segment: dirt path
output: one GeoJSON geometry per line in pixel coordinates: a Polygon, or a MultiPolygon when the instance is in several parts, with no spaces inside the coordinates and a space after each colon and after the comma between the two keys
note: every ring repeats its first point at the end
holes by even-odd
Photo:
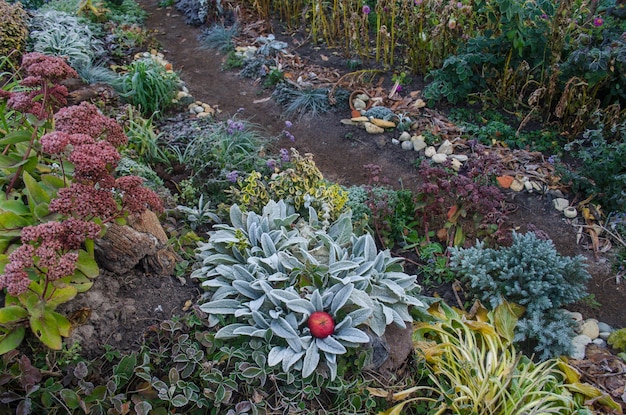
{"type": "MultiPolygon", "coordinates": [[[[242,116],[263,127],[267,135],[280,137],[286,121],[281,117],[282,110],[272,99],[265,99],[272,93],[255,85],[251,80],[238,77],[235,72],[221,70],[222,55],[212,50],[200,47],[198,39],[202,29],[186,25],[183,17],[174,8],[158,9],[156,0],[143,0],[139,2],[149,13],[147,28],[154,30],[167,60],[171,62],[186,84],[192,96],[211,105],[218,105],[224,117],[240,112],[242,116]]],[[[295,142],[282,138],[277,147],[295,147],[301,154],[313,152],[316,163],[326,178],[347,186],[364,183],[365,177],[363,166],[369,164],[383,166],[382,174],[396,189],[400,184],[410,189],[416,189],[417,177],[415,166],[417,154],[411,151],[404,151],[390,143],[392,136],[386,134],[371,136],[342,125],[339,120],[350,115],[346,108],[346,114],[329,113],[316,120],[292,120],[293,126],[290,130],[295,137],[295,142]]],[[[596,259],[589,251],[576,244],[576,229],[565,222],[545,198],[527,194],[511,194],[511,202],[518,204],[518,210],[511,218],[511,228],[524,232],[532,225],[548,234],[561,254],[571,256],[581,254],[588,258],[589,270],[593,277],[588,286],[588,291],[601,306],[593,306],[588,303],[579,304],[571,308],[583,313],[587,317],[594,317],[617,327],[626,327],[626,316],[622,309],[626,301],[626,289],[623,284],[617,284],[611,270],[610,262],[605,258],[596,259]]]]}

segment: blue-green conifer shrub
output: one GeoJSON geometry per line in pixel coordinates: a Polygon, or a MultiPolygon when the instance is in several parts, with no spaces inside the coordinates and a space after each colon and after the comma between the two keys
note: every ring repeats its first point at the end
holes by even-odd
{"type": "Polygon", "coordinates": [[[541,240],[533,232],[525,234],[513,233],[513,244],[509,247],[497,249],[486,248],[480,241],[472,248],[452,248],[451,253],[451,269],[469,286],[470,294],[494,308],[504,300],[515,303],[525,307],[525,311],[518,322],[515,340],[522,350],[533,349],[537,357],[543,360],[553,357],[569,353],[574,332],[573,321],[566,316],[562,308],[586,296],[586,282],[590,277],[582,256],[568,257],[559,255],[551,240],[541,240]]]}

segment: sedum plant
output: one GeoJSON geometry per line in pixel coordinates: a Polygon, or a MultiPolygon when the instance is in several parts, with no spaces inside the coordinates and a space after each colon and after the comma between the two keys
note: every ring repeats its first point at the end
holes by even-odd
{"type": "Polygon", "coordinates": [[[241,211],[237,204],[230,208],[230,225],[216,225],[207,242],[200,245],[197,256],[202,265],[191,274],[208,290],[200,309],[209,314],[209,324],[221,326],[215,338],[224,339],[246,336],[268,342],[271,348],[266,360],[270,366],[281,364],[285,372],[296,371],[306,378],[326,366],[332,380],[337,376],[338,359],[350,349],[370,341],[368,332],[381,337],[390,323],[404,328],[412,320],[408,307],[424,305],[415,295],[419,289],[415,282],[416,277],[404,273],[398,259],[391,257],[389,251],[378,252],[373,238],[368,234],[357,236],[352,232],[350,213],[344,213],[326,229],[322,226],[314,209],[309,208],[309,220],[305,221],[285,202],[270,201],[263,209],[262,214],[241,211]]]}
{"type": "Polygon", "coordinates": [[[469,286],[470,293],[493,308],[504,301],[513,302],[525,307],[525,314],[520,318],[516,331],[516,341],[521,342],[529,341],[534,344],[534,351],[543,359],[568,353],[574,333],[571,320],[566,317],[561,309],[566,305],[581,299],[586,295],[585,283],[590,277],[585,267],[583,256],[567,257],[560,256],[551,241],[539,239],[534,232],[524,234],[514,233],[512,246],[498,250],[486,248],[482,242],[471,248],[452,248],[450,266],[469,286]]]}

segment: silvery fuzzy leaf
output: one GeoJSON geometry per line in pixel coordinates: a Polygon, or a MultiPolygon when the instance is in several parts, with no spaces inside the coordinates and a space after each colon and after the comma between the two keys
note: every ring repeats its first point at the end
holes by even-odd
{"type": "Polygon", "coordinates": [[[296,352],[300,352],[304,349],[303,346],[301,339],[298,337],[293,337],[285,339],[288,344],[292,350],[296,352]]]}
{"type": "Polygon", "coordinates": [[[370,328],[376,335],[381,336],[384,334],[387,324],[386,323],[386,318],[384,313],[382,304],[376,304],[373,309],[373,312],[368,321],[368,324],[370,328]]]}
{"type": "Polygon", "coordinates": [[[422,301],[415,297],[410,295],[408,295],[403,297],[403,300],[406,304],[411,305],[418,307],[426,307],[426,306],[422,301]]]}
{"type": "Polygon", "coordinates": [[[229,214],[230,222],[234,228],[243,228],[244,223],[243,220],[243,214],[241,210],[238,205],[234,204],[230,207],[229,214]]]}
{"type": "Polygon", "coordinates": [[[263,295],[254,300],[249,302],[248,305],[251,311],[257,311],[261,309],[267,298],[266,295],[263,295]]]}
{"type": "Polygon", "coordinates": [[[241,304],[239,300],[227,299],[219,299],[221,300],[212,301],[202,304],[200,307],[201,310],[209,314],[233,314],[239,308],[241,304]]]}
{"type": "Polygon", "coordinates": [[[233,269],[233,273],[234,279],[248,282],[252,282],[256,280],[255,276],[250,273],[246,268],[241,265],[235,265],[231,268],[233,269]]]}
{"type": "Polygon", "coordinates": [[[337,355],[325,353],[326,362],[328,367],[330,371],[330,375],[331,381],[335,379],[337,375],[337,355]]]}
{"type": "Polygon", "coordinates": [[[226,339],[235,338],[239,336],[233,332],[240,328],[245,327],[249,327],[248,325],[240,323],[234,323],[236,324],[231,324],[226,326],[222,328],[215,334],[215,338],[218,339],[226,339]]]}
{"type": "Polygon", "coordinates": [[[285,320],[290,324],[293,329],[297,331],[299,327],[297,319],[295,315],[290,313],[285,316],[285,320]]]}
{"type": "Polygon", "coordinates": [[[339,261],[341,262],[336,262],[332,264],[330,264],[329,268],[329,272],[334,275],[337,275],[341,273],[341,272],[353,270],[357,268],[358,264],[354,262],[350,261],[339,261]]]}
{"type": "Polygon", "coordinates": [[[235,246],[233,246],[232,249],[232,255],[238,263],[246,263],[246,258],[243,253],[241,253],[239,249],[235,246]]]}
{"type": "Polygon", "coordinates": [[[369,343],[369,336],[364,332],[358,329],[351,327],[347,327],[334,333],[333,336],[337,339],[351,343],[369,343]]]}
{"type": "Polygon", "coordinates": [[[358,267],[358,268],[354,270],[354,274],[369,278],[372,272],[373,266],[373,261],[367,261],[363,263],[358,267]]]}
{"type": "Polygon", "coordinates": [[[310,264],[314,266],[318,266],[321,264],[320,263],[316,256],[312,255],[309,251],[303,250],[298,253],[302,255],[302,259],[301,263],[303,264],[306,263],[310,264]]]}
{"type": "Polygon", "coordinates": [[[310,302],[311,302],[316,311],[322,311],[324,308],[322,297],[319,292],[320,291],[316,289],[312,294],[310,298],[310,302]]]}
{"type": "Polygon", "coordinates": [[[272,289],[269,294],[269,296],[285,304],[292,300],[300,299],[300,296],[295,292],[291,290],[283,289],[272,289]]]}
{"type": "Polygon", "coordinates": [[[406,295],[406,291],[400,286],[393,281],[385,278],[386,279],[381,279],[379,282],[380,284],[386,287],[394,293],[398,298],[399,299],[406,295]]]}
{"type": "Polygon", "coordinates": [[[214,266],[221,265],[230,265],[240,263],[236,259],[231,256],[232,255],[219,253],[207,256],[203,259],[203,265],[210,265],[214,266]]]}
{"type": "Polygon", "coordinates": [[[313,207],[309,206],[308,211],[309,217],[308,221],[311,226],[316,228],[320,226],[318,216],[316,211],[313,207]]]}
{"type": "Polygon", "coordinates": [[[278,307],[274,308],[276,309],[269,310],[268,315],[269,313],[270,318],[275,319],[276,319],[280,317],[284,314],[284,310],[282,308],[278,307]]]}
{"type": "Polygon", "coordinates": [[[287,366],[283,365],[284,371],[287,371],[299,361],[303,357],[305,353],[304,350],[299,351],[295,352],[289,349],[289,351],[285,356],[283,360],[284,363],[286,360],[286,365],[287,366]],[[289,352],[291,352],[291,356],[290,357],[289,352]]]}
{"type": "Polygon", "coordinates": [[[267,362],[270,367],[278,364],[282,362],[287,350],[287,348],[280,346],[275,346],[269,351],[267,362]]]}
{"type": "Polygon", "coordinates": [[[374,307],[374,303],[370,295],[363,291],[355,289],[351,294],[350,299],[354,304],[364,309],[370,309],[370,310],[374,307]]]}
{"type": "Polygon", "coordinates": [[[347,352],[346,348],[338,341],[332,336],[329,336],[325,338],[317,338],[315,341],[319,349],[325,352],[335,354],[343,354],[347,352]]]}
{"type": "Polygon", "coordinates": [[[269,219],[266,217],[262,217],[259,222],[258,226],[261,234],[264,233],[269,233],[272,229],[271,230],[269,219]]]}
{"type": "Polygon", "coordinates": [[[286,306],[291,310],[295,312],[303,314],[307,316],[311,314],[316,311],[316,310],[312,303],[308,300],[299,298],[300,299],[289,300],[291,301],[286,302],[286,306]]]}
{"type": "Polygon", "coordinates": [[[224,279],[220,278],[213,278],[202,282],[201,285],[204,287],[218,288],[227,286],[230,287],[231,285],[230,281],[225,281],[224,279]]]}
{"type": "Polygon", "coordinates": [[[275,272],[267,277],[268,282],[280,282],[287,281],[291,278],[286,273],[282,272],[275,272]]]}
{"type": "Polygon", "coordinates": [[[330,307],[332,315],[336,315],[337,311],[346,304],[349,299],[351,294],[354,289],[354,284],[348,284],[344,286],[335,294],[330,307]]]}
{"type": "Polygon", "coordinates": [[[353,327],[353,325],[351,317],[347,316],[341,321],[341,322],[335,325],[335,332],[337,332],[346,327],[353,327]]]}
{"type": "Polygon", "coordinates": [[[270,236],[269,234],[265,233],[261,235],[261,244],[265,257],[269,257],[275,254],[276,252],[276,248],[274,242],[270,236]]]}
{"type": "Polygon", "coordinates": [[[212,234],[210,241],[212,244],[225,243],[237,243],[238,239],[232,231],[223,230],[219,230],[212,234]]]}
{"type": "Polygon", "coordinates": [[[209,327],[213,327],[218,324],[220,323],[220,319],[217,316],[213,315],[209,315],[208,317],[209,327]]]}
{"type": "Polygon", "coordinates": [[[362,308],[353,311],[349,313],[346,317],[350,317],[352,321],[352,326],[355,327],[360,325],[367,321],[367,320],[372,313],[372,309],[370,308],[362,308]]]}
{"type": "Polygon", "coordinates": [[[383,273],[385,270],[385,256],[384,251],[380,251],[382,252],[379,252],[375,259],[372,267],[380,273],[383,273]]]}
{"type": "Polygon", "coordinates": [[[416,275],[409,275],[405,273],[401,272],[387,272],[385,275],[386,279],[392,280],[401,287],[405,289],[410,289],[415,284],[417,277],[416,275]]]}
{"type": "Polygon", "coordinates": [[[382,302],[391,304],[399,301],[399,297],[388,288],[384,286],[376,286],[376,285],[371,287],[370,296],[375,299],[382,302]]]}
{"type": "Polygon", "coordinates": [[[290,271],[296,268],[303,268],[304,264],[294,256],[292,254],[284,252],[279,252],[278,254],[280,262],[282,266],[285,270],[290,271]]]}
{"type": "Polygon", "coordinates": [[[235,311],[234,316],[240,319],[243,317],[247,319],[248,318],[251,316],[251,310],[247,307],[246,306],[245,302],[240,308],[235,311]]]}
{"type": "Polygon", "coordinates": [[[268,329],[261,329],[257,327],[251,326],[243,326],[245,327],[240,327],[235,329],[232,334],[239,335],[243,335],[251,337],[256,337],[263,338],[268,329]]]}
{"type": "Polygon", "coordinates": [[[251,247],[255,247],[259,245],[260,232],[258,228],[258,224],[255,222],[251,222],[247,232],[249,242],[250,242],[251,247]]]}
{"type": "Polygon", "coordinates": [[[220,287],[213,293],[212,298],[213,300],[217,300],[222,299],[233,296],[236,296],[238,292],[233,287],[229,285],[230,286],[224,286],[220,287]]]}
{"type": "Polygon", "coordinates": [[[391,308],[386,306],[387,305],[382,304],[383,313],[385,317],[385,322],[387,326],[393,322],[394,322],[394,312],[391,308]]]}
{"type": "Polygon", "coordinates": [[[285,339],[298,338],[298,334],[288,322],[284,318],[280,317],[273,320],[272,321],[270,326],[272,330],[276,335],[285,339]]]}
{"type": "Polygon", "coordinates": [[[250,299],[256,299],[263,295],[263,293],[255,290],[251,288],[250,282],[236,280],[232,282],[232,286],[242,295],[250,299]]]}
{"type": "Polygon", "coordinates": [[[408,305],[405,303],[395,303],[388,306],[391,308],[397,313],[400,318],[404,321],[412,322],[413,320],[408,310],[408,305]]]}
{"type": "Polygon", "coordinates": [[[302,370],[302,374],[303,378],[307,378],[309,376],[314,372],[318,365],[320,360],[319,351],[315,341],[310,346],[306,351],[303,362],[302,370]]]}
{"type": "Polygon", "coordinates": [[[265,317],[262,313],[260,313],[257,311],[252,311],[252,317],[256,325],[261,328],[265,329],[269,329],[270,327],[270,323],[265,317]]]}
{"type": "Polygon", "coordinates": [[[337,244],[342,245],[346,244],[350,241],[352,234],[353,230],[351,218],[351,214],[347,212],[341,215],[328,229],[328,235],[332,237],[337,244]]]}
{"type": "Polygon", "coordinates": [[[280,218],[273,218],[273,226],[277,228],[284,227],[290,227],[293,223],[299,219],[300,215],[297,213],[293,213],[293,214],[280,218]]]}

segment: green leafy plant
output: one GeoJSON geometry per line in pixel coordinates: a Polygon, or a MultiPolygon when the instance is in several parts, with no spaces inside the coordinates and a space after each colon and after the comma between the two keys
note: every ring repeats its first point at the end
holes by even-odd
{"type": "Polygon", "coordinates": [[[131,63],[126,67],[126,71],[122,76],[123,96],[133,105],[137,107],[142,115],[149,118],[154,116],[158,117],[162,116],[164,111],[173,106],[173,99],[180,86],[180,81],[177,74],[167,70],[161,63],[157,62],[151,58],[139,58],[131,63]]]}
{"type": "Polygon", "coordinates": [[[11,4],[3,0],[0,3],[0,55],[8,58],[7,62],[0,62],[0,69],[8,69],[9,65],[17,66],[21,60],[21,56],[25,50],[29,31],[27,25],[27,15],[21,3],[11,4]]]}
{"type": "Polygon", "coordinates": [[[201,194],[199,198],[197,207],[189,207],[181,205],[176,206],[176,210],[186,215],[186,219],[193,231],[197,230],[201,226],[211,223],[219,223],[221,220],[219,216],[212,210],[210,201],[204,203],[204,195],[201,194]]]}
{"type": "MultiPolygon", "coordinates": [[[[581,398],[596,398],[609,408],[617,408],[617,404],[608,396],[592,386],[583,384],[575,371],[565,361],[553,359],[538,364],[518,353],[513,345],[514,330],[518,309],[503,301],[491,313],[477,303],[471,315],[456,310],[440,302],[436,302],[430,306],[424,322],[418,322],[413,336],[418,358],[425,367],[431,384],[427,386],[416,386],[391,395],[392,399],[403,401],[378,415],[400,414],[404,407],[427,401],[437,413],[475,414],[557,413],[587,414],[590,410],[581,403],[581,398]],[[407,399],[412,394],[423,395],[407,399]]],[[[378,394],[382,391],[372,390],[378,394]]]]}
{"type": "Polygon", "coordinates": [[[242,212],[236,204],[230,208],[230,225],[217,225],[208,242],[198,248],[198,258],[203,265],[191,274],[209,291],[206,302],[199,307],[209,314],[210,325],[222,325],[215,338],[226,339],[247,336],[264,340],[272,347],[266,359],[270,367],[281,363],[284,373],[293,370],[304,378],[311,376],[324,361],[331,380],[337,376],[338,360],[350,348],[369,341],[367,336],[358,326],[368,327],[375,335],[383,336],[387,325],[394,323],[404,328],[411,321],[408,306],[422,306],[422,302],[415,297],[415,277],[403,273],[397,259],[392,258],[387,251],[378,252],[369,233],[359,237],[353,234],[349,215],[344,214],[327,228],[321,226],[314,209],[309,208],[309,221],[297,221],[299,216],[284,203],[269,201],[261,215],[251,212],[242,212]],[[315,337],[308,324],[310,316],[319,311],[325,311],[335,324],[332,334],[327,337],[315,337]]]}
{"type": "MultiPolygon", "coordinates": [[[[339,217],[343,210],[348,198],[346,191],[339,185],[327,182],[317,167],[311,155],[302,156],[293,148],[289,159],[280,171],[275,161],[270,160],[275,170],[272,175],[264,176],[259,171],[252,171],[248,176],[237,181],[237,187],[231,187],[229,191],[231,204],[236,204],[248,210],[258,212],[271,200],[282,200],[291,205],[302,215],[307,215],[309,206],[323,212],[322,218],[326,223],[339,217]]],[[[282,155],[287,155],[285,149],[282,155]]]]}
{"type": "Polygon", "coordinates": [[[569,353],[574,332],[571,322],[564,315],[562,308],[566,305],[581,299],[586,295],[586,281],[591,277],[586,269],[583,256],[565,257],[558,254],[551,241],[539,239],[533,232],[525,234],[513,233],[513,242],[510,247],[498,249],[485,248],[484,244],[478,243],[472,248],[451,248],[450,266],[469,287],[469,293],[494,308],[504,301],[517,303],[526,309],[518,323],[515,341],[522,345],[526,342],[533,346],[540,360],[569,353]]]}
{"type": "Polygon", "coordinates": [[[610,346],[617,350],[621,352],[626,352],[626,329],[622,328],[611,333],[607,341],[610,346]]]}

